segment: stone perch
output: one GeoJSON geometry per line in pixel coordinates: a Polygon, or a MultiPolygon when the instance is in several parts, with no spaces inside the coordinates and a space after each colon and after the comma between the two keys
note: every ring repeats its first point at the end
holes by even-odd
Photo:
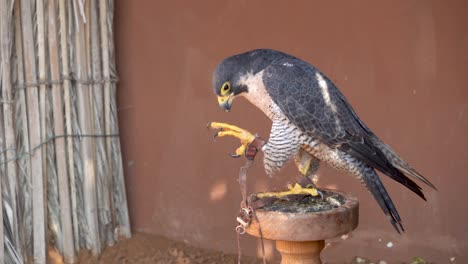
{"type": "MultiPolygon", "coordinates": [[[[279,199],[273,203],[256,210],[258,222],[253,218],[251,224],[246,230],[247,233],[256,237],[260,237],[259,228],[259,223],[262,231],[263,238],[276,241],[276,248],[280,253],[282,257],[281,264],[317,264],[322,263],[320,255],[327,239],[338,237],[349,233],[357,227],[358,223],[358,200],[353,196],[333,190],[322,190],[324,197],[323,201],[318,197],[308,197],[298,200],[297,199],[285,200],[279,199]]],[[[256,195],[250,197],[256,200],[256,195]]]]}

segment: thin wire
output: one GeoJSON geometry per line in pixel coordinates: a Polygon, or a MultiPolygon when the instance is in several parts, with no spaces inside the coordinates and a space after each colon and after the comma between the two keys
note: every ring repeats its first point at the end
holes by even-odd
{"type": "Polygon", "coordinates": [[[81,84],[86,85],[100,84],[111,83],[116,83],[120,80],[116,77],[105,78],[99,79],[81,79],[74,77],[76,76],[69,75],[67,76],[63,76],[59,79],[55,80],[48,80],[43,79],[36,82],[30,83],[19,83],[15,85],[15,92],[16,92],[23,89],[30,88],[35,88],[42,85],[50,86],[56,84],[63,84],[63,82],[67,80],[81,84]]]}
{"type": "Polygon", "coordinates": [[[17,101],[13,100],[0,99],[0,104],[13,104],[17,101]]]}
{"type": "MultiPolygon", "coordinates": [[[[33,148],[32,149],[31,153],[27,152],[23,152],[23,151],[19,153],[13,158],[6,160],[0,162],[0,166],[1,165],[11,162],[15,162],[27,156],[32,156],[33,153],[45,145],[49,143],[53,140],[60,138],[76,137],[80,139],[81,141],[81,138],[100,138],[119,137],[119,134],[64,134],[62,135],[58,135],[50,137],[33,148]]],[[[2,155],[8,151],[15,151],[16,153],[17,148],[10,148],[8,149],[4,149],[0,151],[0,155],[2,155]]]]}

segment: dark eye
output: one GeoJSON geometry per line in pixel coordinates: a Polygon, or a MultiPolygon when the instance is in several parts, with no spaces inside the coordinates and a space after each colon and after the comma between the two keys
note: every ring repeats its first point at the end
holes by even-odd
{"type": "Polygon", "coordinates": [[[224,95],[228,92],[229,92],[230,88],[230,86],[229,82],[225,82],[222,87],[221,90],[221,94],[224,95]]]}

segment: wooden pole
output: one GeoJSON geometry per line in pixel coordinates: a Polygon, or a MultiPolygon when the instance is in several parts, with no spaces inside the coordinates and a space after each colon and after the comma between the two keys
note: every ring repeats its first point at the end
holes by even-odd
{"type": "MultiPolygon", "coordinates": [[[[62,233],[63,256],[66,263],[72,263],[75,261],[74,256],[75,256],[72,224],[71,216],[69,184],[68,178],[65,141],[64,137],[55,137],[56,163],[58,177],[59,187],[60,213],[62,233]]],[[[56,0],[50,0],[48,6],[48,27],[50,67],[51,80],[60,80],[60,74],[58,44],[56,20],[56,0]]],[[[52,85],[52,98],[54,118],[54,135],[59,136],[65,134],[64,124],[63,103],[61,92],[62,92],[62,87],[61,83],[56,83],[52,85]]]]}
{"type": "MultiPolygon", "coordinates": [[[[59,1],[59,11],[60,33],[60,46],[61,72],[61,76],[66,77],[63,82],[64,96],[65,122],[65,131],[68,136],[73,134],[72,123],[72,110],[71,88],[71,84],[68,78],[71,75],[69,61],[69,47],[67,38],[69,33],[67,20],[67,2],[70,6],[71,2],[65,1],[59,1]]],[[[67,136],[66,139],[68,172],[70,179],[71,200],[72,212],[72,218],[75,249],[78,250],[80,237],[79,228],[79,224],[77,198],[77,189],[75,170],[74,152],[73,150],[74,142],[73,137],[67,136]]]]}
{"type": "Polygon", "coordinates": [[[45,35],[45,28],[44,5],[44,0],[36,0],[36,13],[37,35],[38,64],[38,78],[40,82],[39,89],[40,123],[41,137],[41,141],[43,144],[41,148],[43,159],[43,170],[46,179],[47,177],[47,164],[46,160],[47,152],[47,144],[44,143],[47,142],[46,121],[47,114],[46,113],[46,85],[42,81],[46,81],[46,58],[45,35]]]}
{"type": "MultiPolygon", "coordinates": [[[[4,262],[5,253],[4,248],[5,248],[4,237],[4,228],[3,221],[4,223],[3,214],[3,195],[0,195],[0,221],[1,221],[0,228],[0,264],[3,264],[4,262]]],[[[2,188],[2,180],[0,176],[0,194],[3,192],[1,192],[2,188]]],[[[0,78],[0,81],[3,81],[2,75],[0,78]]],[[[0,56],[0,60],[1,59],[4,57],[0,56]]],[[[1,4],[0,7],[1,8],[2,8],[1,4]]]]}
{"type": "MultiPolygon", "coordinates": [[[[105,118],[105,131],[107,135],[116,133],[118,130],[117,118],[113,116],[116,112],[113,113],[112,110],[116,111],[116,106],[115,99],[111,93],[113,84],[110,81],[112,76],[110,70],[112,65],[110,59],[110,47],[112,38],[110,29],[112,25],[112,20],[107,17],[113,12],[109,12],[108,0],[99,1],[101,35],[103,70],[103,76],[106,81],[104,84],[104,96],[105,118]]],[[[130,223],[128,213],[126,193],[124,181],[120,147],[120,143],[118,139],[109,137],[107,140],[107,150],[108,160],[111,161],[109,168],[112,172],[114,176],[109,178],[109,183],[114,191],[118,193],[113,196],[118,198],[116,205],[119,209],[113,211],[118,211],[119,215],[119,235],[127,238],[131,237],[130,223]],[[115,157],[115,161],[113,160],[113,156],[115,157]]]]}
{"type": "MultiPolygon", "coordinates": [[[[5,141],[3,145],[6,151],[6,155],[3,156],[7,162],[6,165],[6,170],[9,186],[9,193],[12,212],[12,220],[11,224],[13,245],[20,251],[21,245],[19,238],[18,227],[18,209],[17,202],[18,198],[17,193],[18,188],[17,185],[18,178],[17,176],[16,163],[14,160],[16,156],[16,141],[14,129],[13,114],[14,112],[12,91],[11,66],[10,62],[11,58],[11,51],[10,46],[12,43],[12,39],[10,38],[12,15],[12,11],[10,7],[11,1],[5,0],[0,0],[0,28],[2,72],[2,94],[4,137],[5,141]]],[[[3,245],[3,226],[2,225],[0,232],[0,245],[3,245]]],[[[0,256],[3,256],[3,246],[0,250],[0,256]]],[[[0,217],[0,224],[3,223],[2,217],[0,217]]],[[[0,204],[0,210],[2,210],[2,204],[0,204]]],[[[2,189],[0,183],[0,194],[2,189]]],[[[0,203],[2,203],[1,197],[0,199],[0,203]]]]}
{"type": "MultiPolygon", "coordinates": [[[[96,138],[96,148],[98,164],[97,170],[98,182],[98,202],[100,210],[100,215],[101,233],[108,245],[114,245],[114,234],[113,230],[115,226],[115,222],[114,218],[115,212],[110,194],[113,186],[108,182],[112,172],[109,168],[109,161],[106,152],[106,138],[96,138]]],[[[90,10],[89,24],[90,28],[90,50],[91,72],[93,80],[102,80],[102,71],[100,38],[98,14],[98,1],[91,1],[89,6],[90,10]]],[[[94,124],[95,132],[100,135],[105,134],[103,84],[99,82],[94,82],[92,92],[92,101],[94,117],[94,124]]]]}
{"type": "MultiPolygon", "coordinates": [[[[94,149],[94,138],[90,137],[83,137],[81,140],[81,154],[83,162],[83,188],[85,215],[88,229],[86,235],[87,244],[94,255],[98,255],[101,251],[100,244],[100,239],[98,227],[98,218],[97,213],[98,211],[96,197],[96,177],[94,149]]],[[[89,85],[85,84],[88,79],[86,55],[86,44],[85,37],[86,33],[83,19],[80,15],[77,20],[77,26],[75,34],[75,55],[77,83],[77,103],[79,115],[79,123],[82,134],[89,135],[95,134],[92,128],[92,115],[90,111],[91,107],[89,89],[89,85]]],[[[76,13],[81,14],[78,10],[76,13]]]]}
{"type": "MultiPolygon", "coordinates": [[[[22,248],[22,255],[25,260],[32,254],[29,246],[32,239],[32,210],[31,205],[32,201],[31,196],[31,167],[30,158],[23,154],[18,159],[18,163],[21,169],[19,171],[19,180],[22,186],[23,186],[21,196],[19,196],[19,202],[21,205],[22,210],[20,212],[20,225],[18,229],[21,242],[19,248],[22,248]]],[[[29,136],[27,110],[26,105],[27,101],[25,89],[21,88],[16,91],[18,95],[16,99],[17,107],[17,113],[20,113],[16,117],[16,129],[20,130],[21,146],[19,153],[29,153],[29,136]]],[[[23,57],[23,40],[22,35],[20,5],[19,1],[15,1],[14,7],[15,47],[17,66],[17,84],[25,84],[23,57]]]]}
{"type": "MultiPolygon", "coordinates": [[[[45,34],[44,0],[36,0],[36,4],[35,8],[36,12],[37,44],[38,79],[40,84],[39,87],[39,110],[40,124],[38,124],[40,131],[40,144],[31,146],[34,148],[39,145],[41,145],[37,151],[41,151],[42,161],[42,168],[43,178],[42,183],[43,211],[44,211],[41,225],[48,227],[48,214],[47,209],[48,197],[47,184],[48,175],[47,160],[47,123],[46,125],[47,111],[46,104],[47,88],[45,83],[46,79],[46,52],[45,41],[46,43],[45,34]]],[[[49,240],[47,235],[44,234],[45,240],[42,240],[44,251],[49,240]]]]}
{"type": "MultiPolygon", "coordinates": [[[[31,171],[35,173],[32,178],[33,192],[32,198],[33,228],[34,232],[33,237],[33,257],[35,263],[46,263],[45,244],[45,216],[43,163],[42,151],[35,148],[41,145],[41,127],[38,89],[35,87],[29,87],[26,92],[27,99],[28,124],[30,139],[30,144],[29,149],[30,153],[31,171]]],[[[32,19],[33,15],[30,1],[23,1],[21,5],[22,26],[25,69],[26,82],[30,84],[37,84],[37,78],[33,29],[32,19]]]]}
{"type": "MultiPolygon", "coordinates": [[[[0,63],[1,61],[0,69],[2,70],[0,78],[0,87],[3,91],[7,89],[6,87],[10,85],[11,89],[11,78],[9,70],[8,72],[9,66],[9,51],[8,26],[8,9],[9,11],[7,0],[1,0],[0,3],[0,50],[0,63]]],[[[4,263],[5,252],[4,250],[5,246],[4,241],[4,231],[3,206],[2,183],[2,178],[0,174],[0,264],[4,263]]]]}
{"type": "MultiPolygon", "coordinates": [[[[102,63],[103,71],[103,78],[110,79],[109,66],[109,55],[108,44],[109,42],[107,28],[107,0],[99,1],[99,19],[101,38],[102,63]]],[[[109,135],[111,130],[110,129],[111,125],[110,118],[110,82],[104,82],[104,93],[103,97],[104,113],[104,133],[109,135]]],[[[111,138],[108,138],[105,140],[106,144],[107,167],[109,171],[107,175],[107,184],[112,191],[114,189],[113,174],[114,172],[112,164],[111,138]]],[[[114,204],[114,200],[110,191],[109,196],[111,211],[111,217],[114,229],[116,222],[116,212],[114,204]]]]}

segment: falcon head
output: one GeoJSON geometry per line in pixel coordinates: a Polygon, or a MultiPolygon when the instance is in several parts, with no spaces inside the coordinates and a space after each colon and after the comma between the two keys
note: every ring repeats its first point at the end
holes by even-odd
{"type": "Polygon", "coordinates": [[[245,56],[239,55],[235,55],[237,56],[230,57],[222,61],[216,68],[213,74],[212,82],[213,86],[214,93],[217,95],[218,101],[220,107],[227,112],[231,109],[234,98],[240,94],[248,92],[248,88],[245,84],[241,84],[240,81],[245,74],[250,70],[250,63],[247,61],[245,56]]]}
{"type": "Polygon", "coordinates": [[[239,95],[246,95],[249,91],[249,89],[254,89],[254,87],[249,87],[249,84],[245,82],[246,77],[254,75],[264,69],[274,61],[285,56],[285,54],[271,49],[257,49],[229,57],[223,60],[216,68],[213,74],[212,83],[214,92],[218,98],[218,102],[221,108],[228,112],[232,105],[233,99],[239,95]]]}

